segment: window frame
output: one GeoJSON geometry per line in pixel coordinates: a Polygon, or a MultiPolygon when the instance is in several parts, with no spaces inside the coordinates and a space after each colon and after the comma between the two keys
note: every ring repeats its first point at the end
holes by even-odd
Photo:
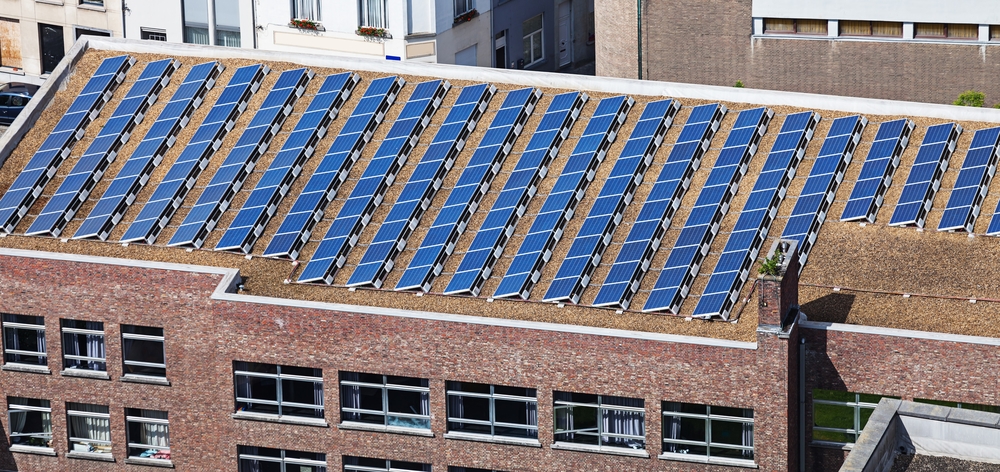
{"type": "Polygon", "coordinates": [[[879,21],[857,20],[840,20],[838,23],[838,37],[859,38],[903,38],[903,22],[879,21]],[[866,23],[868,27],[868,34],[852,33],[844,33],[843,24],[848,22],[866,23]],[[876,34],[876,24],[887,24],[898,25],[899,29],[899,34],[890,35],[880,34],[876,34]]]}
{"type": "Polygon", "coordinates": [[[429,409],[426,415],[422,414],[405,413],[390,411],[389,404],[389,392],[393,391],[402,392],[412,392],[421,394],[421,402],[429,402],[430,389],[428,379],[415,377],[384,375],[386,374],[369,374],[357,372],[341,371],[339,375],[339,381],[341,400],[341,424],[378,425],[385,428],[398,428],[408,430],[422,431],[431,429],[431,415],[429,409]],[[360,388],[377,389],[381,390],[381,397],[382,411],[346,406],[349,402],[345,401],[346,388],[358,388],[360,393],[360,388]],[[345,375],[353,374],[382,376],[382,384],[355,380],[345,379],[345,375]],[[416,380],[423,383],[423,386],[417,386],[389,383],[389,377],[396,377],[416,380]],[[415,423],[423,422],[426,426],[412,426],[397,424],[390,424],[390,417],[396,417],[404,419],[411,419],[415,423]],[[382,424],[360,419],[361,415],[382,416],[382,424]],[[350,414],[358,415],[357,419],[347,419],[350,414]]]}
{"type": "MultiPolygon", "coordinates": [[[[103,321],[92,321],[69,319],[60,319],[60,332],[62,344],[63,372],[102,372],[107,375],[107,344],[103,321]],[[79,354],[70,354],[66,351],[70,345],[80,345],[79,336],[93,336],[99,338],[101,350],[105,352],[103,357],[79,354]],[[68,323],[100,324],[100,330],[89,328],[66,327],[68,323]],[[89,363],[98,368],[82,367],[83,363],[89,363]],[[75,361],[77,365],[69,365],[75,361]],[[73,342],[68,338],[72,336],[73,342]]],[[[87,354],[91,354],[88,347],[87,354]]],[[[89,340],[84,344],[90,344],[89,340]]]]}
{"type": "Polygon", "coordinates": [[[78,0],[78,4],[82,6],[87,6],[103,8],[105,7],[105,0],[78,0]]]}
{"type": "Polygon", "coordinates": [[[522,22],[522,55],[524,43],[527,41],[531,44],[529,50],[531,53],[530,62],[527,57],[522,59],[525,61],[524,67],[526,68],[544,61],[545,57],[544,26],[544,13],[540,13],[531,17],[522,22]],[[524,24],[535,19],[540,17],[539,28],[530,32],[524,32],[524,24]],[[540,46],[541,53],[538,58],[534,58],[535,40],[535,36],[537,36],[537,40],[540,46]]]}
{"type": "Polygon", "coordinates": [[[207,0],[181,0],[182,26],[182,42],[188,44],[211,45],[211,26],[207,23],[194,22],[189,20],[189,16],[194,16],[189,13],[187,7],[189,1],[203,3],[205,7],[205,17],[209,18],[209,8],[207,0]],[[197,32],[204,32],[204,42],[199,42],[195,41],[197,32]]]}
{"type": "Polygon", "coordinates": [[[476,0],[453,0],[454,17],[457,18],[460,16],[470,12],[476,9],[475,4],[476,0]]]}
{"type": "Polygon", "coordinates": [[[554,445],[562,444],[590,448],[600,451],[620,451],[624,450],[647,451],[645,415],[645,400],[641,398],[636,398],[605,395],[591,395],[596,397],[596,403],[589,403],[577,401],[557,399],[560,394],[581,395],[581,393],[553,391],[553,441],[554,445]],[[605,432],[602,419],[606,410],[613,410],[642,413],[642,435],[634,435],[605,432]],[[560,429],[558,423],[560,410],[569,410],[569,415],[573,415],[573,409],[577,407],[596,409],[595,423],[597,427],[595,433],[593,428],[560,429]],[[558,439],[559,435],[571,434],[596,437],[596,444],[585,443],[558,439]],[[642,407],[636,407],[604,403],[604,397],[642,401],[642,407]],[[608,444],[603,444],[603,437],[620,438],[628,440],[639,441],[640,448],[627,442],[624,446],[608,444]]]}
{"type": "Polygon", "coordinates": [[[167,35],[166,30],[141,27],[140,30],[140,39],[147,40],[156,41],[160,41],[167,42],[167,35]]]}
{"type": "Polygon", "coordinates": [[[132,408],[125,408],[125,418],[127,445],[127,458],[134,459],[169,462],[170,458],[169,420],[167,411],[132,408]],[[166,446],[160,446],[138,442],[137,438],[133,438],[131,428],[133,424],[144,425],[149,424],[166,426],[166,446]],[[144,416],[147,411],[161,413],[168,418],[156,418],[144,416]],[[141,455],[132,455],[133,449],[147,449],[141,455]],[[157,452],[148,457],[142,456],[153,449],[157,449],[157,452]],[[163,453],[165,451],[168,458],[154,457],[163,453]]]}
{"type": "Polygon", "coordinates": [[[861,393],[819,389],[812,389],[812,433],[810,439],[813,443],[840,446],[849,446],[854,444],[862,432],[864,427],[867,423],[861,425],[861,410],[874,410],[882,398],[899,398],[895,397],[861,393]],[[848,429],[817,425],[816,404],[829,406],[853,408],[853,428],[848,429]],[[815,431],[838,433],[848,435],[852,434],[856,437],[854,442],[842,442],[826,439],[815,439],[815,431]],[[816,392],[830,392],[838,394],[854,395],[854,401],[842,401],[823,399],[817,399],[816,392]],[[878,397],[874,403],[861,400],[862,396],[878,397]]]}
{"type": "Polygon", "coordinates": [[[718,408],[739,409],[750,416],[739,417],[726,415],[712,415],[712,405],[664,401],[661,406],[662,412],[661,459],[692,460],[703,461],[707,463],[716,463],[750,465],[755,465],[755,448],[753,444],[753,428],[754,422],[753,409],[748,408],[715,406],[718,408]],[[712,421],[750,425],[751,439],[751,446],[712,442],[712,421]],[[670,438],[667,429],[671,423],[670,417],[699,419],[705,422],[705,441],[698,441],[675,438],[670,438]],[[712,447],[719,449],[749,451],[749,458],[736,458],[712,455],[712,447]],[[669,445],[680,445],[701,446],[705,448],[705,454],[685,452],[668,452],[669,445]],[[705,414],[686,412],[668,409],[670,404],[674,404],[679,407],[683,405],[693,405],[705,408],[705,414]]]}
{"type": "Polygon", "coordinates": [[[2,322],[4,357],[4,364],[31,367],[29,368],[48,368],[47,342],[45,335],[45,330],[44,317],[31,315],[21,315],[6,313],[1,316],[2,322]],[[29,330],[37,332],[35,335],[36,341],[41,340],[41,351],[30,351],[13,348],[10,347],[11,342],[8,342],[8,330],[13,331],[13,339],[17,339],[17,330],[29,330]],[[38,358],[38,363],[30,363],[19,360],[9,360],[12,359],[17,359],[25,356],[38,358]],[[23,318],[34,318],[41,324],[27,323],[28,320],[23,318]],[[38,336],[38,332],[41,332],[41,337],[38,336]]]}
{"type": "Polygon", "coordinates": [[[110,412],[109,407],[105,405],[88,404],[72,402],[67,402],[66,406],[67,424],[67,434],[69,450],[72,453],[78,453],[97,454],[107,457],[112,457],[112,439],[105,440],[86,438],[79,436],[73,437],[74,427],[73,419],[77,418],[107,420],[106,432],[111,439],[110,412]],[[94,443],[100,446],[104,446],[105,451],[98,450],[84,451],[75,451],[76,443],[94,443]],[[104,408],[105,412],[87,411],[73,409],[73,405],[84,405],[92,407],[104,408]]]}
{"type": "MultiPolygon", "coordinates": [[[[255,460],[261,462],[278,463],[283,471],[293,472],[286,466],[304,466],[313,467],[314,472],[327,472],[326,453],[314,453],[302,451],[291,451],[284,449],[237,445],[237,466],[239,472],[246,472],[243,467],[243,460],[255,460]],[[272,449],[280,452],[280,457],[261,455],[244,452],[244,448],[272,449]],[[302,454],[313,454],[324,457],[322,461],[295,457],[286,457],[287,452],[294,452],[302,454]]],[[[294,471],[298,472],[298,468],[294,471]]]]}
{"type": "Polygon", "coordinates": [[[234,379],[234,395],[236,403],[236,414],[244,414],[257,415],[278,418],[300,418],[323,421],[325,417],[325,391],[323,383],[322,369],[307,367],[293,366],[242,361],[234,361],[233,365],[234,379]],[[260,399],[239,396],[239,376],[273,379],[275,383],[276,400],[260,399]],[[284,381],[301,382],[312,382],[315,398],[315,384],[320,384],[320,404],[308,404],[283,400],[284,381]],[[273,405],[277,407],[278,414],[253,411],[247,409],[241,409],[240,403],[253,404],[273,405]],[[263,366],[275,367],[276,373],[262,372],[257,372],[246,370],[238,370],[237,365],[241,363],[248,365],[252,364],[263,366]],[[311,369],[318,372],[316,377],[297,374],[282,374],[282,368],[311,369]],[[319,411],[318,416],[310,416],[294,414],[287,414],[283,412],[285,407],[319,411]]]}
{"type": "Polygon", "coordinates": [[[387,4],[386,0],[358,0],[358,24],[359,28],[378,28],[389,29],[387,4]],[[370,6],[375,5],[381,8],[380,12],[374,11],[370,8],[365,8],[370,6]],[[376,18],[374,22],[372,16],[378,16],[381,18],[376,18]]]}
{"type": "Polygon", "coordinates": [[[321,23],[322,13],[321,6],[322,2],[318,0],[290,0],[290,11],[292,19],[303,19],[321,23]],[[302,14],[303,10],[302,5],[308,3],[312,8],[308,15],[304,16],[302,14]]]}
{"type": "Polygon", "coordinates": [[[385,459],[371,458],[356,456],[349,456],[345,455],[342,458],[344,472],[431,472],[432,466],[428,464],[414,462],[385,459]],[[368,465],[362,465],[348,464],[348,460],[384,461],[385,465],[384,468],[368,465]],[[417,466],[421,468],[400,468],[392,463],[395,462],[400,466],[408,467],[411,466],[417,466]]]}
{"type": "Polygon", "coordinates": [[[123,378],[133,378],[166,379],[166,368],[165,333],[163,328],[157,327],[134,325],[123,325],[120,326],[122,341],[121,347],[122,353],[123,378]],[[157,342],[161,344],[164,362],[163,363],[129,360],[130,357],[126,351],[127,340],[146,342],[157,342]],[[149,373],[139,373],[129,372],[129,366],[143,367],[163,370],[163,375],[156,375],[149,373]],[[134,328],[159,330],[161,334],[157,335],[125,332],[128,329],[136,329],[134,328]]]}
{"type": "Polygon", "coordinates": [[[829,21],[820,19],[778,18],[763,18],[763,33],[770,35],[795,35],[821,37],[827,37],[829,34],[829,21]],[[767,30],[768,20],[778,20],[791,21],[792,26],[792,30],[767,30]],[[816,22],[817,24],[824,23],[826,24],[823,32],[806,32],[800,31],[800,22],[816,22]]]}
{"type": "Polygon", "coordinates": [[[936,23],[920,22],[913,24],[914,28],[914,39],[921,39],[944,40],[967,41],[978,41],[978,25],[965,24],[959,23],[936,23]],[[950,31],[952,26],[964,26],[969,27],[974,26],[976,31],[976,35],[967,37],[961,36],[953,36],[950,31]],[[938,35],[916,34],[919,29],[919,25],[940,25],[944,34],[938,35]]]}
{"type": "Polygon", "coordinates": [[[54,452],[52,445],[53,438],[52,431],[51,404],[49,400],[23,397],[7,396],[7,417],[9,429],[8,437],[11,448],[27,448],[34,450],[49,452],[54,452]],[[36,412],[41,414],[42,432],[38,433],[26,433],[22,432],[15,434],[13,426],[14,422],[11,416],[16,412],[24,412],[25,416],[31,412],[36,412]],[[43,441],[48,441],[42,446],[27,444],[15,444],[14,437],[28,437],[29,442],[35,439],[39,439],[43,441]],[[39,406],[25,404],[13,403],[13,399],[22,399],[26,401],[35,401],[39,402],[39,406]],[[48,431],[43,430],[47,424],[48,431]]]}
{"type": "Polygon", "coordinates": [[[538,442],[538,407],[537,390],[523,387],[511,387],[535,392],[535,396],[522,396],[500,393],[496,393],[496,388],[505,386],[467,382],[447,381],[446,386],[446,403],[447,407],[446,418],[447,431],[451,434],[473,435],[491,439],[500,438],[538,442]],[[506,423],[497,420],[496,400],[504,401],[533,403],[535,410],[535,424],[506,423]],[[473,398],[486,399],[489,405],[488,420],[478,420],[453,416],[452,398],[473,398]],[[489,426],[490,433],[473,432],[453,429],[452,423],[467,424],[489,426]],[[489,393],[485,393],[464,391],[459,389],[463,384],[471,384],[489,387],[489,393]],[[497,427],[522,430],[530,433],[523,436],[497,433],[497,427]],[[533,435],[529,434],[533,431],[533,435]]]}

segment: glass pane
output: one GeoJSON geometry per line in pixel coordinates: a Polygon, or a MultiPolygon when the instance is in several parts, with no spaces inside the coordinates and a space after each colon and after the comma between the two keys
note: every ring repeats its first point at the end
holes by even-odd
{"type": "Polygon", "coordinates": [[[790,19],[784,19],[764,18],[764,32],[783,33],[794,33],[794,20],[790,19]]]}
{"type": "Polygon", "coordinates": [[[415,378],[398,376],[386,376],[386,383],[389,384],[422,387],[427,387],[428,384],[426,379],[415,378]]]}
{"type": "Polygon", "coordinates": [[[813,429],[813,441],[826,441],[840,443],[851,443],[855,442],[855,435],[851,433],[834,432],[817,430],[813,429]]]}
{"type": "Polygon", "coordinates": [[[532,35],[532,43],[533,49],[531,59],[532,57],[532,62],[539,60],[543,57],[542,50],[542,36],[541,32],[532,35]]]}
{"type": "Polygon", "coordinates": [[[448,422],[448,427],[449,431],[464,432],[478,434],[493,434],[491,426],[487,424],[476,424],[452,422],[448,422]]]}
{"type": "Polygon", "coordinates": [[[529,388],[514,387],[498,386],[494,386],[494,393],[498,395],[509,395],[529,397],[536,397],[536,390],[529,388]]]}
{"type": "MultiPolygon", "coordinates": [[[[706,420],[699,418],[677,417],[673,417],[679,419],[679,431],[676,435],[667,436],[672,439],[675,438],[691,441],[706,442],[706,420]]],[[[677,419],[670,423],[670,428],[678,422],[677,419]]],[[[665,428],[668,424],[666,421],[665,428]]]]}
{"type": "Polygon", "coordinates": [[[448,384],[448,390],[476,393],[489,394],[490,392],[490,387],[488,384],[484,384],[467,382],[454,382],[450,381],[448,384]]]}
{"type": "Polygon", "coordinates": [[[826,400],[842,402],[856,402],[856,395],[851,392],[837,391],[818,389],[813,389],[813,398],[816,400],[826,400]]]}
{"type": "Polygon", "coordinates": [[[727,407],[711,406],[711,416],[723,416],[738,417],[753,418],[753,410],[740,408],[733,408],[727,407]]]}
{"type": "Polygon", "coordinates": [[[281,366],[281,371],[282,375],[289,375],[302,376],[322,378],[322,369],[311,368],[303,367],[285,366],[281,366]]]}
{"type": "Polygon", "coordinates": [[[388,397],[388,411],[392,412],[414,414],[421,414],[421,399],[423,395],[421,392],[403,391],[390,389],[387,393],[388,397]]]}
{"type": "Polygon", "coordinates": [[[235,369],[239,371],[253,372],[274,374],[278,374],[277,365],[257,363],[237,361],[235,364],[235,369]]]}
{"type": "Polygon", "coordinates": [[[524,35],[529,35],[529,34],[542,29],[542,15],[538,15],[523,22],[522,26],[522,30],[524,35]]]}
{"type": "Polygon", "coordinates": [[[123,333],[136,334],[151,336],[156,336],[163,337],[163,329],[155,327],[149,327],[129,325],[122,325],[121,328],[123,333]]]}
{"type": "Polygon", "coordinates": [[[472,419],[486,421],[490,421],[490,402],[488,398],[466,397],[459,397],[453,396],[449,398],[449,416],[456,418],[472,419]]]}
{"type": "Polygon", "coordinates": [[[754,456],[752,450],[731,449],[717,446],[714,443],[711,448],[711,456],[716,457],[721,457],[734,459],[753,460],[754,456]]]}
{"type": "Polygon", "coordinates": [[[711,440],[713,444],[748,445],[752,445],[752,425],[743,423],[714,420],[711,424],[711,440]],[[745,440],[748,444],[743,444],[745,440]]]}
{"type": "Polygon", "coordinates": [[[536,404],[532,402],[499,400],[494,400],[495,416],[495,421],[505,423],[510,423],[530,425],[536,425],[537,419],[535,412],[536,410],[536,404]],[[532,415],[531,421],[529,421],[529,411],[532,415]]]}
{"type": "Polygon", "coordinates": [[[814,425],[824,427],[844,429],[854,429],[854,408],[849,406],[845,406],[818,404],[814,404],[813,408],[814,418],[814,425]]]}

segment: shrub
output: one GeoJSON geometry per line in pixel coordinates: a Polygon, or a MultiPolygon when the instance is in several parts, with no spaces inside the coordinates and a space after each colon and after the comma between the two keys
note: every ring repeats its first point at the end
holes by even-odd
{"type": "Polygon", "coordinates": [[[955,105],[962,106],[983,107],[985,103],[985,94],[974,90],[969,90],[960,94],[957,99],[952,103],[955,105]]]}

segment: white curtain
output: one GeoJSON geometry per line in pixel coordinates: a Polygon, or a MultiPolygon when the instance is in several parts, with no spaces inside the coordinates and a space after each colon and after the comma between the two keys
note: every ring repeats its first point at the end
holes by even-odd
{"type": "Polygon", "coordinates": [[[429,416],[430,412],[429,405],[429,393],[423,392],[421,395],[420,410],[419,414],[429,416]]]}
{"type": "MultiPolygon", "coordinates": [[[[538,426],[537,415],[537,402],[526,402],[526,406],[527,424],[537,427],[538,426]]],[[[538,438],[537,437],[537,429],[533,430],[529,430],[527,435],[532,436],[532,432],[534,432],[534,437],[538,438]]]]}
{"type": "MultiPolygon", "coordinates": [[[[360,392],[360,387],[353,385],[346,385],[342,387],[342,408],[349,408],[356,409],[361,407],[360,392]]],[[[344,412],[342,420],[360,420],[360,415],[353,412],[344,412]]],[[[344,380],[349,381],[358,381],[360,377],[358,373],[346,373],[344,380]]]]}
{"type": "MultiPolygon", "coordinates": [[[[742,446],[753,447],[753,423],[744,423],[742,433],[742,446]]],[[[753,450],[751,449],[749,450],[743,450],[742,453],[743,457],[752,458],[753,456],[753,450]]]]}
{"type": "MultiPolygon", "coordinates": [[[[679,439],[681,431],[681,417],[677,416],[669,416],[665,418],[666,425],[665,432],[666,436],[665,439],[679,439]]],[[[680,452],[679,449],[681,446],[671,443],[666,446],[667,448],[666,452],[680,452]]]]}
{"type": "MultiPolygon", "coordinates": [[[[644,412],[619,410],[604,408],[602,416],[604,433],[628,435],[644,437],[644,412]]],[[[645,405],[642,399],[637,399],[613,397],[604,397],[605,406],[613,405],[641,408],[645,405]]],[[[636,442],[635,439],[602,436],[602,444],[623,445],[636,442]]]]}
{"type": "Polygon", "coordinates": [[[27,418],[27,412],[22,410],[15,410],[11,411],[9,416],[11,424],[10,426],[12,434],[16,434],[23,433],[27,418]]]}
{"type": "Polygon", "coordinates": [[[241,47],[241,36],[239,31],[229,31],[216,28],[216,46],[235,47],[241,47]]]}
{"type": "MultiPolygon", "coordinates": [[[[71,428],[71,436],[78,438],[110,442],[110,423],[108,418],[103,418],[76,416],[70,416],[71,428]]],[[[107,408],[96,405],[76,404],[72,406],[75,411],[80,411],[96,413],[107,413],[107,408]]]]}
{"type": "Polygon", "coordinates": [[[293,13],[296,18],[301,19],[307,19],[315,21],[319,21],[319,12],[314,0],[293,0],[295,9],[293,13]]]}
{"type": "Polygon", "coordinates": [[[360,20],[361,26],[388,28],[386,19],[385,0],[359,0],[360,4],[361,16],[360,20]]]}
{"type": "MultiPolygon", "coordinates": [[[[140,442],[146,445],[165,448],[169,448],[168,424],[160,424],[142,423],[140,442]]],[[[142,410],[142,417],[167,420],[167,412],[156,411],[152,410],[142,410]]]]}
{"type": "Polygon", "coordinates": [[[314,404],[317,405],[315,412],[316,417],[321,418],[324,416],[324,409],[323,386],[323,382],[313,382],[314,404]]]}

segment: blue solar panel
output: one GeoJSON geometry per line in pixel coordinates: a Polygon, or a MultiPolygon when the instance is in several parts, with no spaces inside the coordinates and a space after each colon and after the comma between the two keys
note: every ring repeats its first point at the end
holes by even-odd
{"type": "Polygon", "coordinates": [[[126,231],[122,239],[123,242],[141,242],[152,244],[179,206],[209,159],[240,114],[268,71],[267,67],[257,64],[238,69],[207,116],[183,151],[168,171],[138,215],[126,231]],[[223,102],[224,97],[230,98],[223,102]]]}
{"type": "Polygon", "coordinates": [[[477,295],[509,238],[518,219],[537,187],[538,183],[546,171],[551,160],[568,134],[588,97],[578,92],[567,92],[554,97],[547,111],[519,159],[511,176],[508,180],[458,267],[444,293],[455,294],[461,293],[477,295]]]}
{"type": "Polygon", "coordinates": [[[431,282],[441,271],[444,261],[451,253],[458,238],[462,233],[472,215],[520,133],[541,95],[538,90],[526,88],[509,92],[475,151],[421,243],[416,254],[410,262],[396,286],[396,290],[429,290],[431,282]]]}
{"type": "Polygon", "coordinates": [[[656,153],[679,108],[679,102],[668,99],[647,104],[622,152],[604,183],[588,215],[576,236],[555,277],[545,294],[543,301],[569,301],[577,304],[621,220],[625,207],[631,200],[637,186],[656,153]]]}
{"type": "Polygon", "coordinates": [[[655,285],[646,302],[643,311],[655,311],[670,310],[676,314],[703,259],[707,253],[723,216],[733,195],[734,187],[742,177],[742,170],[752,157],[773,113],[766,107],[741,111],[708,178],[708,182],[702,189],[677,241],[691,242],[690,246],[677,245],[672,249],[655,285]]]}
{"type": "Polygon", "coordinates": [[[341,267],[348,253],[356,243],[359,236],[382,199],[386,190],[403,164],[450,87],[447,81],[433,80],[418,84],[412,94],[413,98],[407,102],[399,115],[413,118],[395,121],[387,136],[380,145],[357,185],[353,190],[322,241],[299,277],[298,282],[332,282],[334,272],[341,267]]]}
{"type": "Polygon", "coordinates": [[[376,79],[371,83],[327,152],[309,179],[264,252],[264,256],[297,259],[300,249],[310,237],[313,226],[322,218],[324,210],[344,180],[400,90],[405,83],[403,79],[392,76],[376,79]]]}
{"type": "Polygon", "coordinates": [[[602,99],[599,103],[553,187],[535,218],[526,236],[494,295],[498,298],[509,297],[527,298],[534,283],[539,279],[542,267],[549,260],[552,250],[561,237],[565,224],[589,185],[597,168],[602,161],[634,101],[631,97],[618,96],[602,99]]]}
{"type": "Polygon", "coordinates": [[[494,86],[487,84],[480,84],[464,88],[405,186],[348,281],[348,286],[370,285],[380,288],[385,277],[391,269],[395,258],[405,245],[412,229],[417,226],[424,211],[429,205],[458,154],[464,147],[465,141],[474,129],[496,90],[494,86]]]}
{"type": "Polygon", "coordinates": [[[58,236],[66,225],[89,195],[94,186],[98,183],[107,168],[115,158],[120,148],[129,138],[128,134],[137,123],[141,121],[148,107],[155,103],[159,93],[167,83],[179,64],[172,59],[165,59],[148,64],[87,149],[29,228],[26,234],[58,236]]]}
{"type": "Polygon", "coordinates": [[[254,116],[207,186],[168,243],[169,246],[185,246],[200,247],[247,177],[259,158],[265,151],[274,135],[278,132],[298,98],[302,94],[314,73],[303,68],[283,72],[277,80],[275,85],[264,99],[264,104],[254,112],[254,116]]]}
{"type": "Polygon", "coordinates": [[[841,217],[841,221],[850,221],[863,220],[869,222],[874,222],[878,211],[883,201],[885,191],[890,184],[901,155],[905,149],[914,126],[912,121],[904,119],[881,123],[841,217]]]}
{"type": "MultiPolygon", "coordinates": [[[[1000,127],[977,130],[974,135],[969,149],[963,162],[962,167],[945,209],[938,227],[938,231],[965,231],[971,233],[982,204],[996,169],[998,157],[997,148],[1000,143],[1000,127]]],[[[1000,223],[995,216],[992,223],[1000,223]]]]}
{"type": "Polygon", "coordinates": [[[716,104],[708,104],[694,108],[671,151],[658,177],[644,203],[612,267],[594,301],[594,306],[613,306],[627,308],[644,275],[665,231],[669,227],[672,217],[689,185],[692,176],[727,111],[726,107],[716,104]]]}
{"type": "Polygon", "coordinates": [[[764,169],[774,169],[761,174],[756,181],[723,250],[722,254],[693,313],[693,317],[728,319],[730,310],[735,303],[773,220],[783,196],[819,120],[819,116],[810,111],[789,115],[783,124],[778,137],[764,164],[764,169]]]}
{"type": "Polygon", "coordinates": [[[328,126],[337,115],[340,108],[350,95],[360,78],[357,74],[346,72],[327,77],[277,154],[216,246],[216,250],[235,250],[248,253],[274,213],[278,205],[300,172],[304,163],[312,154],[318,141],[325,133],[328,126]]]}
{"type": "Polygon", "coordinates": [[[37,151],[0,200],[0,231],[11,233],[41,192],[65,158],[69,156],[72,146],[81,138],[86,127],[98,114],[136,59],[127,56],[119,56],[103,60],[97,71],[88,81],[83,88],[87,93],[82,93],[75,98],[67,113],[62,117],[37,151]]]}
{"type": "Polygon", "coordinates": [[[930,209],[941,179],[962,129],[959,125],[952,123],[945,123],[928,128],[916,158],[889,223],[890,226],[902,226],[913,225],[922,228],[927,213],[930,209]]]}

